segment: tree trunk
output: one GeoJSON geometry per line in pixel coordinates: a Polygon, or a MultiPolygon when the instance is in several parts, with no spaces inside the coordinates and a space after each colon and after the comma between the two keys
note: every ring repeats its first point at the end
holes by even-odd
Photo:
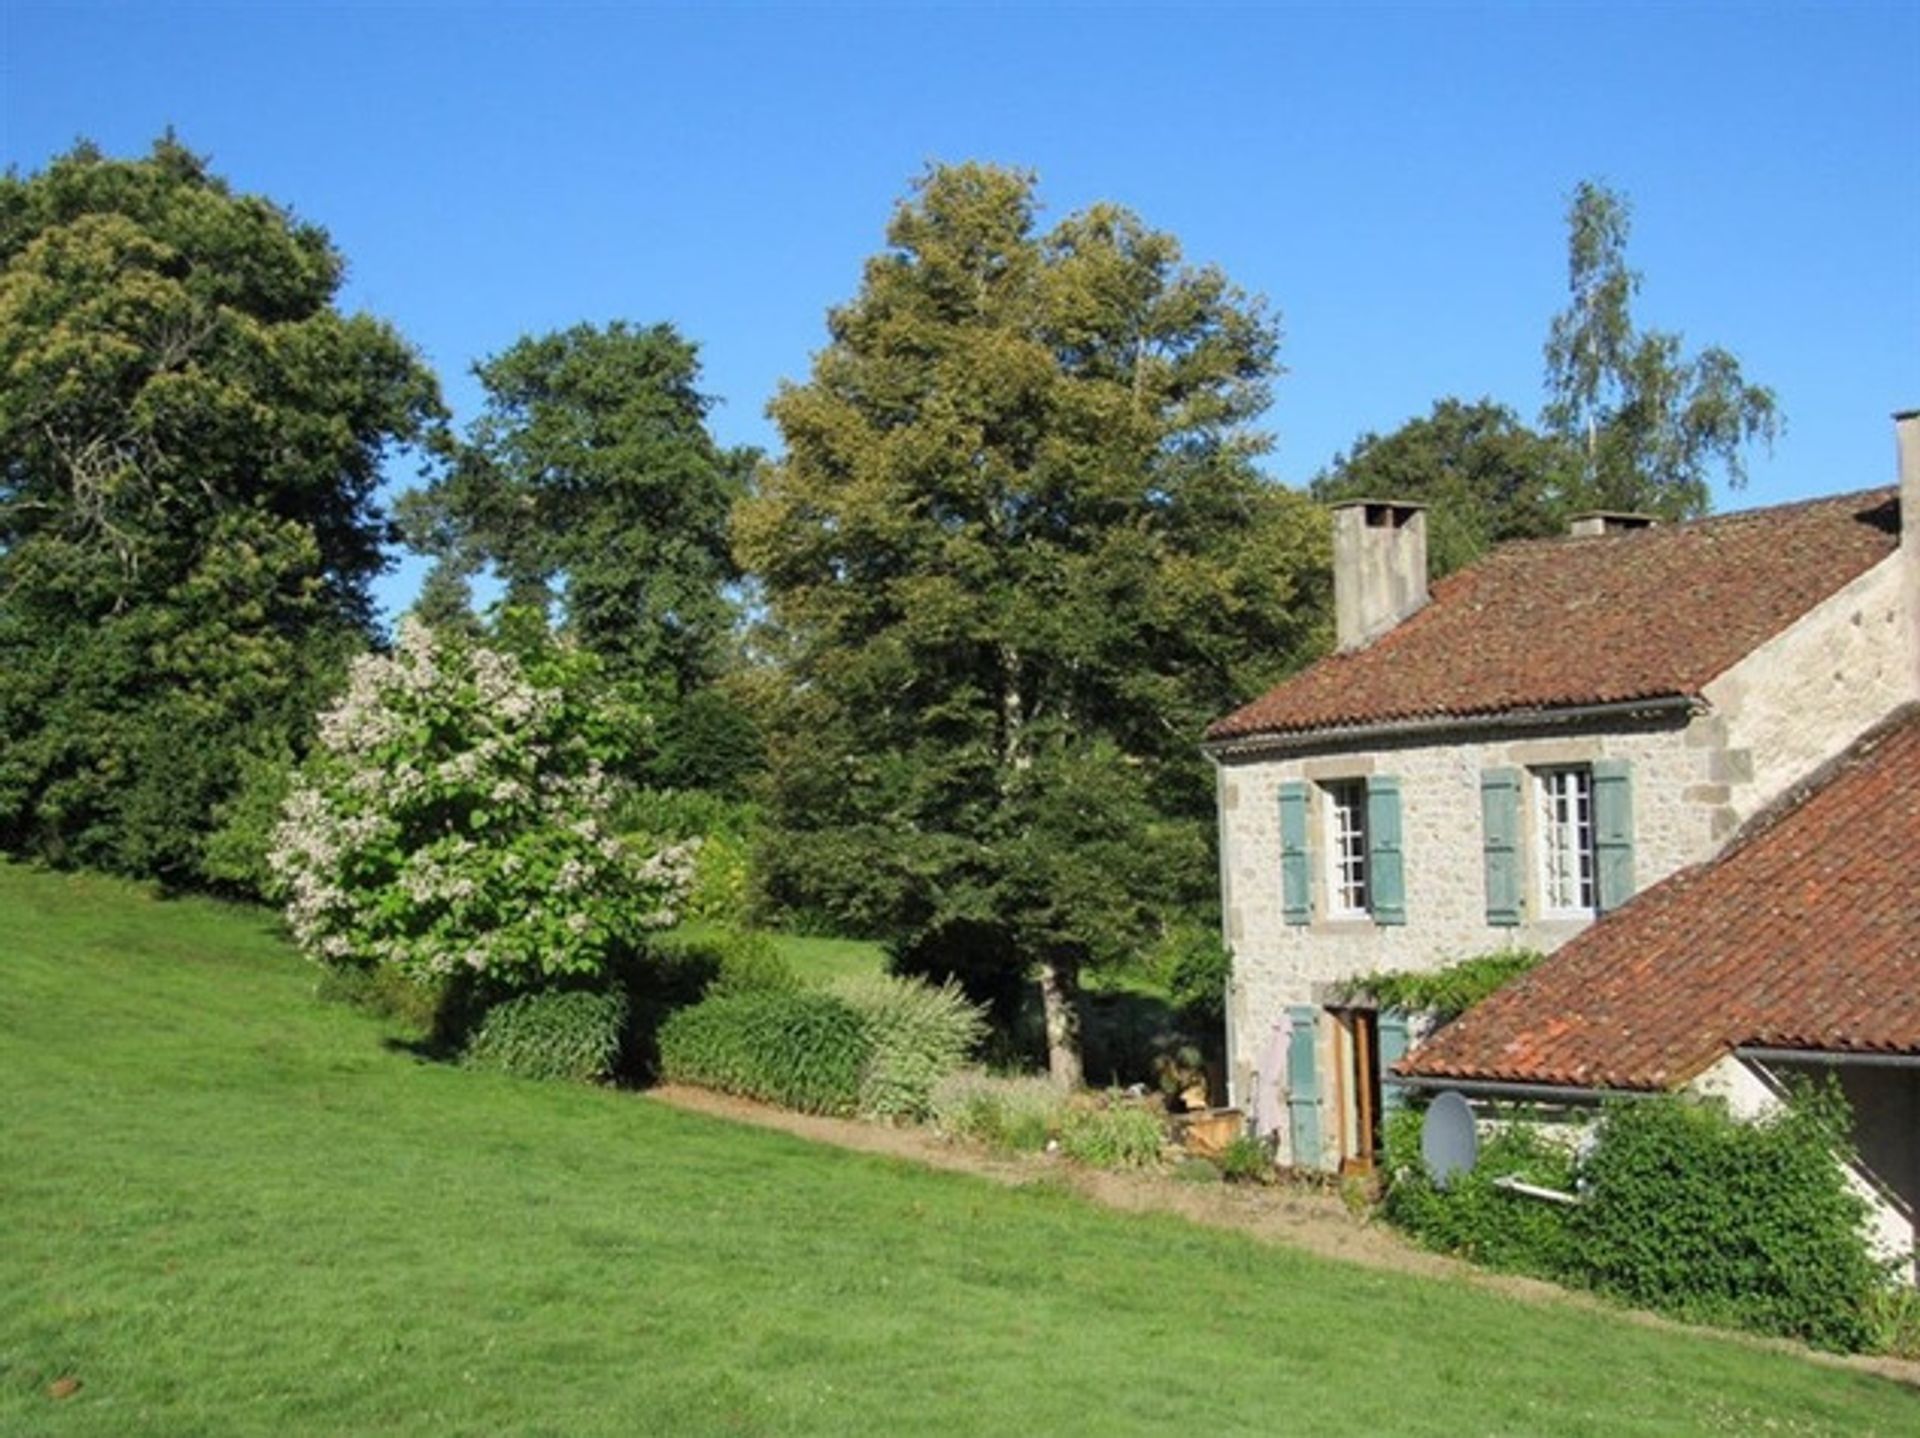
{"type": "Polygon", "coordinates": [[[1039,970],[1050,1076],[1061,1088],[1078,1089],[1084,1085],[1084,1062],[1082,1050],[1077,960],[1065,958],[1050,958],[1042,961],[1039,970]]]}

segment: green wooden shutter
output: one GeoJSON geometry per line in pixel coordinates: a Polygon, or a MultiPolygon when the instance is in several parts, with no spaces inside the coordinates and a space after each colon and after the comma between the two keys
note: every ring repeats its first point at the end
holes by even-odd
{"type": "Polygon", "coordinates": [[[1288,1009],[1291,1028],[1288,1052],[1288,1094],[1291,1147],[1294,1167],[1317,1168],[1322,1166],[1319,1119],[1319,1088],[1317,1070],[1317,1040],[1319,1009],[1311,1005],[1297,1005],[1288,1009]]]}
{"type": "Polygon", "coordinates": [[[1630,770],[1627,760],[1602,759],[1592,764],[1592,779],[1598,908],[1603,913],[1623,905],[1634,893],[1634,846],[1630,770]]]}
{"type": "Polygon", "coordinates": [[[1400,795],[1397,778],[1374,775],[1367,780],[1368,895],[1373,921],[1384,926],[1406,924],[1400,795]]]}
{"type": "Polygon", "coordinates": [[[1522,894],[1519,835],[1521,775],[1513,768],[1496,768],[1483,771],[1481,779],[1483,842],[1487,923],[1495,926],[1514,927],[1522,922],[1522,894]]]}
{"type": "Polygon", "coordinates": [[[1406,1055],[1410,1046],[1407,1016],[1402,1010],[1384,1009],[1377,1014],[1377,1038],[1381,1079],[1382,1111],[1391,1114],[1404,1106],[1405,1098],[1403,1087],[1390,1071],[1393,1065],[1406,1055]]]}
{"type": "Polygon", "coordinates": [[[1280,784],[1279,803],[1283,913],[1284,922],[1291,925],[1307,924],[1311,917],[1311,873],[1308,849],[1308,819],[1309,785],[1299,781],[1287,781],[1280,784]]]}

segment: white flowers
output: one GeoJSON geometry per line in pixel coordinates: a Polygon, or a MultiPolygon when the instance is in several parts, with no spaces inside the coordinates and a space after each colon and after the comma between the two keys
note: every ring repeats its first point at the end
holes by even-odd
{"type": "Polygon", "coordinates": [[[385,963],[422,977],[467,972],[513,982],[597,968],[614,946],[672,920],[692,873],[690,845],[639,855],[606,827],[614,786],[586,745],[587,715],[561,688],[535,685],[512,656],[446,640],[412,620],[403,623],[393,654],[357,659],[342,699],[320,718],[318,748],[285,803],[270,860],[295,938],[312,957],[330,963],[385,963]]]}

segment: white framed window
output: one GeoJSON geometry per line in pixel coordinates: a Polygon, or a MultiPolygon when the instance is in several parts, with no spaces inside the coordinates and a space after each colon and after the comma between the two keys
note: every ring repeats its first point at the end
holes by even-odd
{"type": "Polygon", "coordinates": [[[1592,915],[1597,909],[1596,859],[1592,769],[1580,764],[1534,770],[1541,909],[1546,916],[1592,915]]]}
{"type": "Polygon", "coordinates": [[[1365,779],[1332,781],[1322,785],[1326,801],[1327,864],[1326,881],[1329,914],[1336,918],[1368,915],[1371,906],[1368,869],[1367,792],[1365,779]]]}

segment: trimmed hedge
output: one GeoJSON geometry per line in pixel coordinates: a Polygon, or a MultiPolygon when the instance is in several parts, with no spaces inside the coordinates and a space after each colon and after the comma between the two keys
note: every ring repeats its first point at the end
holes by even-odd
{"type": "Polygon", "coordinates": [[[533,992],[489,1006],[467,1045],[463,1061],[470,1066],[495,1070],[533,1079],[599,1083],[611,1077],[620,1056],[629,1010],[623,993],[576,989],[533,992]]]}
{"type": "Polygon", "coordinates": [[[856,1112],[873,1043],[859,1014],[845,1000],[823,991],[760,991],[718,995],[670,1016],[658,1032],[661,1071],[669,1081],[698,1085],[810,1112],[844,1115],[856,1112]]]}

